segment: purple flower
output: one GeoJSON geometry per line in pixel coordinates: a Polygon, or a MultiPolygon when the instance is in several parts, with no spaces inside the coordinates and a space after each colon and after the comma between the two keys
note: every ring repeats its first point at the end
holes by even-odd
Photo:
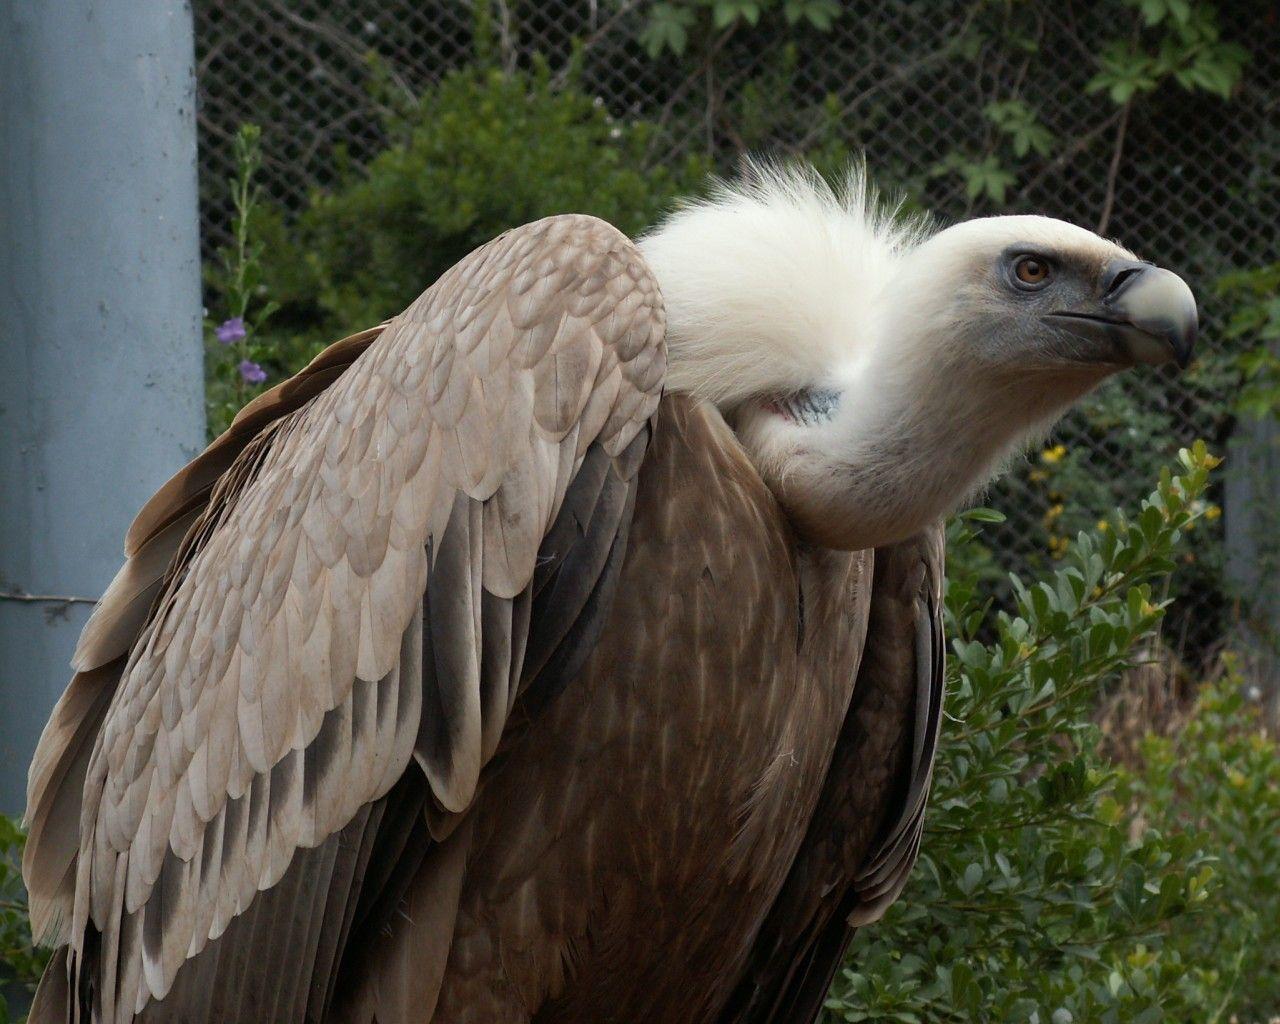
{"type": "Polygon", "coordinates": [[[238,364],[238,369],[241,376],[246,383],[253,384],[261,384],[266,380],[267,375],[260,365],[255,362],[245,359],[238,364]]]}
{"type": "Polygon", "coordinates": [[[246,328],[242,317],[235,317],[227,320],[215,328],[215,336],[220,343],[227,345],[240,341],[246,337],[246,328]]]}

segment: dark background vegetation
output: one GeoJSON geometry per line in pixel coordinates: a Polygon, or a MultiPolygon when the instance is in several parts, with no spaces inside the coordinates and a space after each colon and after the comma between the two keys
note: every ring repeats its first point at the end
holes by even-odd
{"type": "MultiPolygon", "coordinates": [[[[1035,452],[988,499],[1011,517],[991,538],[997,569],[1049,567],[1078,529],[1093,525],[1112,504],[1137,501],[1158,465],[1197,436],[1223,446],[1235,431],[1239,394],[1252,373],[1270,396],[1271,361],[1242,364],[1264,332],[1238,322],[1243,311],[1279,330],[1273,283],[1256,280],[1280,259],[1280,10],[1277,3],[1139,0],[1010,3],[999,0],[892,0],[852,3],[829,0],[484,0],[197,3],[205,239],[209,253],[227,240],[231,138],[243,121],[263,126],[265,195],[281,220],[265,226],[267,286],[284,307],[273,323],[292,342],[278,348],[268,368],[283,373],[297,358],[300,337],[314,344],[395,313],[461,254],[514,223],[567,209],[596,213],[633,232],[648,226],[673,197],[698,189],[708,168],[731,174],[746,153],[802,156],[835,176],[862,154],[880,186],[945,220],[996,212],[1046,212],[1098,229],[1189,278],[1202,300],[1206,353],[1185,376],[1133,375],[1117,380],[1060,428],[1042,461],[1035,452]]],[[[1177,590],[1188,598],[1174,614],[1181,645],[1197,654],[1218,644],[1238,610],[1224,576],[1221,518],[1185,556],[1177,590]]]]}

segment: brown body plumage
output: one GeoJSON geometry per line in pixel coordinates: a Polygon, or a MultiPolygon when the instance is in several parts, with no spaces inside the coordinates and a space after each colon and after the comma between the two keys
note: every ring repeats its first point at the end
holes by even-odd
{"type": "Polygon", "coordinates": [[[72,683],[46,729],[31,770],[26,870],[35,926],[62,944],[42,984],[31,1021],[346,1021],[389,1024],[756,1024],[812,1022],[853,927],[875,920],[900,891],[917,853],[942,704],[941,537],[937,527],[883,549],[841,552],[805,544],[721,411],[696,395],[662,395],[666,364],[663,301],[644,259],[626,237],[594,218],[568,216],[517,228],[472,254],[387,325],[334,345],[298,376],[254,401],[216,443],[144,507],[127,538],[129,560],[84,631],[72,683]]]}

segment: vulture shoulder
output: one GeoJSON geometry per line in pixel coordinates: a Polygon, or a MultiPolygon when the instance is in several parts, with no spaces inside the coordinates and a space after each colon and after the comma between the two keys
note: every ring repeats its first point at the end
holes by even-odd
{"type": "Polygon", "coordinates": [[[902,892],[919,851],[943,708],[945,656],[942,609],[945,538],[941,525],[902,543],[876,550],[865,646],[851,701],[810,825],[779,894],[756,937],[743,975],[718,1024],[811,1024],[818,1019],[832,981],[843,960],[855,928],[878,920],[902,892]]]}
{"type": "Polygon", "coordinates": [[[69,1009],[106,1021],[128,1021],[152,1004],[164,1019],[313,1019],[330,1004],[346,937],[371,921],[398,883],[386,866],[427,815],[432,835],[413,842],[441,845],[464,813],[522,695],[572,675],[594,640],[625,545],[636,478],[665,376],[664,314],[657,286],[631,241],[596,218],[563,215],[510,231],[462,260],[396,319],[332,346],[299,375],[245,407],[230,429],[147,503],[127,536],[128,560],[83,632],[72,682],[43,734],[29,778],[30,843],[24,867],[36,927],[64,943],[44,981],[31,1020],[66,1019],[69,1009]],[[253,915],[252,945],[216,941],[253,915]]]}

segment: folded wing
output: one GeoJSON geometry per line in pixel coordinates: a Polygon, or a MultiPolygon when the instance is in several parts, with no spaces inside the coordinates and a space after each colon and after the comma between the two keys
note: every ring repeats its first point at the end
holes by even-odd
{"type": "Polygon", "coordinates": [[[569,215],[511,231],[469,256],[377,334],[358,337],[243,413],[231,431],[148,504],[130,534],[131,559],[113,588],[113,611],[91,621],[77,658],[78,674],[36,753],[28,814],[53,865],[28,872],[50,922],[73,892],[66,967],[70,987],[105,1020],[125,1020],[170,992],[179,971],[283,878],[295,856],[364,821],[408,771],[425,779],[433,835],[443,840],[466,810],[518,697],[536,678],[562,678],[600,616],[593,603],[624,539],[634,480],[665,373],[662,300],[632,243],[602,221],[569,215]],[[78,771],[84,774],[75,854],[64,869],[66,825],[78,771]],[[561,588],[555,611],[534,599],[546,587],[561,588]]]}

